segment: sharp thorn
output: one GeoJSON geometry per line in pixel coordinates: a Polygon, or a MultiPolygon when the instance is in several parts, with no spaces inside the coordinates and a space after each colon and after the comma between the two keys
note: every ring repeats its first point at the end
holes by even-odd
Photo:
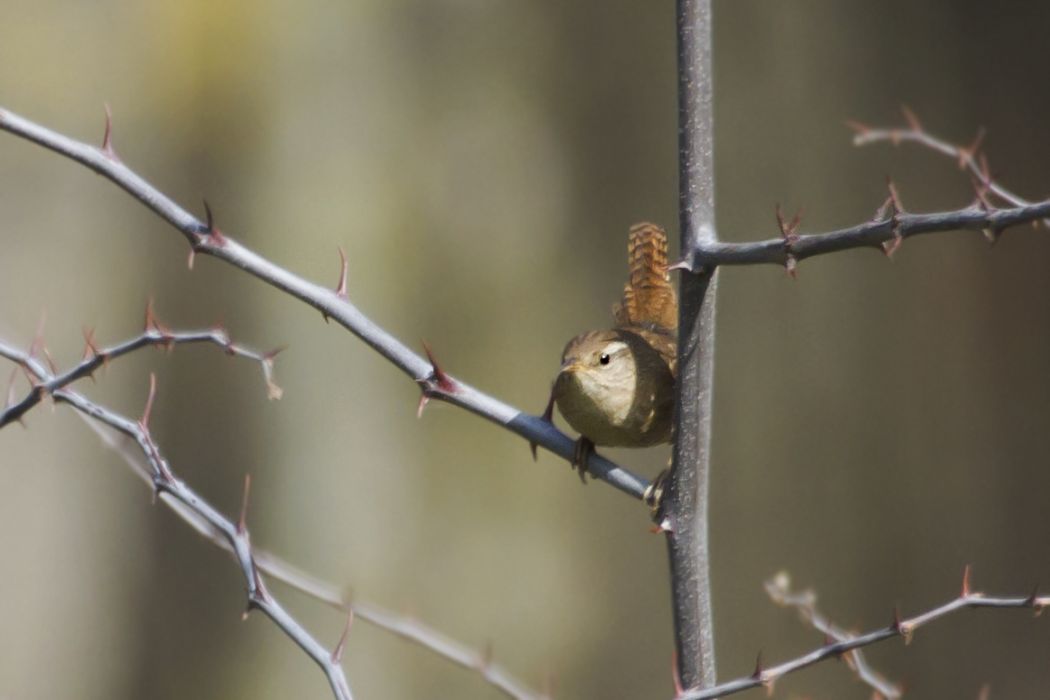
{"type": "Polygon", "coordinates": [[[331,655],[331,662],[336,665],[340,665],[349,633],[353,623],[354,615],[352,608],[348,610],[346,622],[342,633],[338,642],[331,655]]]}
{"type": "Polygon", "coordinates": [[[143,429],[148,431],[151,414],[156,392],[156,378],[155,374],[151,372],[150,375],[150,387],[143,414],[139,422],[139,424],[143,429]]]}
{"type": "Polygon", "coordinates": [[[237,523],[237,533],[242,536],[247,532],[246,523],[250,492],[251,480],[250,474],[246,473],[245,476],[240,514],[237,523]]]}
{"type": "Polygon", "coordinates": [[[341,262],[340,274],[336,290],[336,295],[344,299],[347,299],[347,286],[348,260],[342,247],[339,247],[338,250],[341,262]]]}
{"type": "Polygon", "coordinates": [[[911,130],[917,133],[922,133],[923,129],[922,125],[918,118],[908,105],[902,103],[901,107],[901,111],[907,123],[911,130]]]}
{"type": "Polygon", "coordinates": [[[207,199],[202,199],[206,215],[206,230],[202,232],[207,234],[215,244],[220,246],[224,244],[225,239],[220,229],[215,226],[215,221],[213,213],[207,199]]]}
{"type": "Polygon", "coordinates": [[[752,674],[752,678],[759,680],[763,680],[764,669],[762,655],[762,651],[760,650],[757,655],[754,670],[752,674]]]}
{"type": "Polygon", "coordinates": [[[430,347],[425,340],[422,343],[427,358],[432,367],[432,377],[436,382],[439,389],[444,392],[449,393],[455,389],[455,385],[451,378],[444,372],[436,360],[430,347]]]}
{"type": "Polygon", "coordinates": [[[104,135],[101,150],[106,157],[112,160],[119,162],[120,160],[115,151],[112,140],[112,113],[109,103],[104,103],[105,118],[105,124],[104,135]]]}
{"type": "Polygon", "coordinates": [[[695,272],[689,256],[686,256],[677,262],[667,267],[668,271],[682,270],[690,272],[695,272]]]}

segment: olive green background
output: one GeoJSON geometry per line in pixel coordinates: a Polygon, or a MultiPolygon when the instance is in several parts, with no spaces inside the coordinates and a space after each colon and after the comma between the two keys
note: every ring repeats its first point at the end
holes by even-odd
{"type": "MultiPolygon", "coordinates": [[[[0,105],[82,139],[101,141],[104,101],[113,108],[117,152],[149,180],[195,212],[206,195],[223,230],[296,273],[335,286],[340,245],[349,255],[349,296],[369,316],[414,347],[426,337],[451,373],[525,410],[540,411],[564,341],[580,331],[605,325],[623,278],[627,226],[647,218],[677,229],[674,10],[671,1],[360,0],[341,2],[0,2],[0,105]]],[[[434,404],[416,421],[417,387],[353,337],[306,307],[232,268],[202,257],[187,271],[185,240],[108,182],[45,151],[0,133],[0,337],[27,345],[46,310],[48,347],[62,365],[80,359],[82,325],[108,343],[137,332],[149,296],[167,324],[191,328],[223,318],[236,338],[257,347],[289,346],[276,364],[285,399],[268,403],[256,367],[206,347],[142,353],[112,365],[85,393],[133,417],[141,411],[151,370],[159,376],[153,429],[176,472],[227,513],[236,515],[244,473],[252,473],[252,540],[365,599],[411,613],[478,649],[492,642],[496,659],[537,688],[550,676],[560,698],[671,698],[671,633],[665,548],[639,504],[598,483],[581,487],[564,462],[544,453],[534,465],[523,441],[459,410],[434,404]]],[[[1039,580],[1050,585],[1050,515],[1047,511],[1050,404],[1050,237],[1028,228],[1012,230],[992,250],[973,232],[909,240],[891,263],[869,250],[805,261],[795,282],[774,266],[723,270],[719,296],[711,541],[719,678],[749,674],[759,648],[770,663],[818,646],[822,637],[767,600],[761,583],[782,568],[819,592],[823,609],[842,624],[868,629],[954,596],[965,563],[982,591],[1027,594],[1039,580]]],[[[849,225],[872,217],[891,173],[909,210],[964,207],[973,197],[968,178],[949,160],[913,147],[853,149],[844,119],[899,124],[898,105],[909,103],[936,133],[964,143],[984,124],[992,166],[1003,183],[1034,199],[1050,191],[1045,3],[783,1],[715,2],[717,210],[720,236],[731,241],[774,237],[773,203],[805,208],[804,233],[849,225]]],[[[68,408],[40,408],[0,437],[0,698],[326,698],[326,681],[309,660],[260,614],[242,622],[243,584],[230,561],[161,507],[68,408]]],[[[872,662],[916,697],[974,698],[986,682],[994,698],[1043,698],[1050,681],[1050,626],[1021,611],[963,613],[921,631],[909,648],[894,640],[870,651],[872,662]]],[[[359,621],[351,632],[344,664],[357,698],[500,697],[477,676],[359,621]]],[[[778,683],[776,698],[869,697],[842,664],[831,662],[778,683]]],[[[318,638],[334,646],[344,623],[337,614],[275,584],[274,590],[318,638]]],[[[655,475],[669,455],[666,448],[611,453],[636,470],[655,475]]]]}

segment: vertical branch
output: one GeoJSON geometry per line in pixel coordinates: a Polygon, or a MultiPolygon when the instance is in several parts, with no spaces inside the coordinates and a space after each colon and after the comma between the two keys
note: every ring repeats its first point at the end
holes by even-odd
{"type": "MultiPolygon", "coordinates": [[[[708,554],[708,492],[711,431],[716,276],[713,269],[681,274],[676,429],[670,482],[662,506],[662,521],[667,525],[679,683],[685,688],[710,687],[716,683],[708,554]]],[[[680,241],[683,257],[699,245],[717,241],[714,226],[712,82],[711,67],[711,0],[677,0],[680,241]]]]}

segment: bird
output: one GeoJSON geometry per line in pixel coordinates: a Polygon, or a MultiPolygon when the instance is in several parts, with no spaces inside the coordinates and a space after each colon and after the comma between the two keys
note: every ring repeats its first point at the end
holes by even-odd
{"type": "Polygon", "coordinates": [[[616,447],[645,447],[671,441],[674,421],[674,388],[677,372],[677,297],[669,278],[666,231],[655,223],[643,222],[630,227],[628,238],[628,277],[621,299],[613,308],[613,328],[580,333],[565,345],[544,418],[552,421],[555,403],[568,424],[579,433],[571,463],[585,483],[588,460],[596,445],[616,447]]]}

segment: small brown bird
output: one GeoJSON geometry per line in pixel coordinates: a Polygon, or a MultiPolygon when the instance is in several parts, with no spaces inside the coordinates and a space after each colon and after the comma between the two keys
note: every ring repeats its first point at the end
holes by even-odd
{"type": "Polygon", "coordinates": [[[553,385],[551,401],[545,416],[549,418],[555,402],[569,424],[580,433],[572,464],[579,467],[581,479],[585,479],[588,458],[595,445],[642,447],[671,441],[676,367],[677,299],[669,278],[667,258],[667,236],[663,229],[653,223],[638,223],[631,228],[628,239],[628,260],[629,274],[621,302],[614,306],[615,328],[608,330],[586,332],[572,339],[563,350],[561,369],[553,385]]]}

